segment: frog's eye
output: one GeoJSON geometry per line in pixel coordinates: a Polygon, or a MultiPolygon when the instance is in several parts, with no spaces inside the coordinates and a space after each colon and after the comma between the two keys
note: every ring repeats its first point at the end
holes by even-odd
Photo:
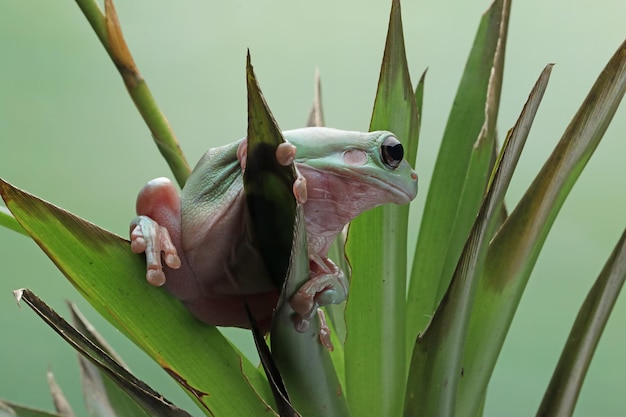
{"type": "Polygon", "coordinates": [[[384,141],[381,146],[381,154],[383,163],[387,166],[391,168],[396,168],[401,162],[403,158],[404,152],[403,147],[399,140],[395,137],[389,135],[384,141]]]}

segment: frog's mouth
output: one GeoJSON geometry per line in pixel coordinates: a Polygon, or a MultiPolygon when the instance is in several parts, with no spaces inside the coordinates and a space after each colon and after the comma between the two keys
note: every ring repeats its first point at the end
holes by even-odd
{"type": "Polygon", "coordinates": [[[384,180],[364,170],[357,170],[347,167],[330,171],[318,169],[305,164],[297,164],[299,170],[306,180],[308,199],[323,200],[333,200],[335,205],[344,204],[351,211],[364,211],[379,205],[390,203],[401,204],[406,204],[413,200],[417,193],[417,175],[411,170],[411,177],[407,179],[399,178],[398,184],[384,180]]]}
{"type": "Polygon", "coordinates": [[[405,188],[394,183],[383,180],[378,177],[360,173],[359,178],[367,177],[369,185],[384,191],[391,196],[390,200],[381,204],[389,203],[400,204],[407,204],[415,198],[417,194],[417,174],[412,173],[411,181],[406,181],[405,188]]]}

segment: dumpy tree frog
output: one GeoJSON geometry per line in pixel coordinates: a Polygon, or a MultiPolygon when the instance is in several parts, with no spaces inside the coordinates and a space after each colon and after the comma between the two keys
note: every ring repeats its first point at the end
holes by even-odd
{"type": "MultiPolygon", "coordinates": [[[[268,330],[279,295],[257,250],[252,243],[250,220],[243,189],[242,172],[245,167],[247,143],[245,138],[234,143],[209,150],[198,163],[180,194],[170,180],[163,178],[152,179],[140,192],[136,204],[137,216],[130,224],[131,247],[135,253],[145,253],[147,264],[146,278],[150,284],[164,287],[184,304],[192,314],[206,323],[222,326],[249,327],[244,305],[245,301],[263,332],[268,330]]],[[[300,177],[294,185],[294,192],[299,203],[303,204],[311,273],[310,278],[289,301],[297,315],[293,318],[296,329],[303,331],[319,306],[345,301],[348,290],[348,281],[344,273],[327,256],[330,245],[344,226],[363,211],[385,203],[408,204],[417,194],[417,175],[403,156],[403,146],[391,132],[381,131],[366,133],[345,131],[328,128],[304,128],[283,132],[286,142],[277,148],[276,157],[280,164],[287,165],[294,161],[300,177]]]]}

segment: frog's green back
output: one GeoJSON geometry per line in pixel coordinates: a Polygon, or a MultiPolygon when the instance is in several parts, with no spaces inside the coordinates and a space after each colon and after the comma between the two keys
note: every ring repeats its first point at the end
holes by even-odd
{"type": "Polygon", "coordinates": [[[207,208],[214,210],[221,208],[223,204],[228,204],[229,200],[233,200],[243,188],[240,165],[237,159],[237,149],[241,140],[216,148],[212,148],[203,155],[191,173],[181,193],[181,200],[183,211],[191,207],[207,205],[207,208]]]}

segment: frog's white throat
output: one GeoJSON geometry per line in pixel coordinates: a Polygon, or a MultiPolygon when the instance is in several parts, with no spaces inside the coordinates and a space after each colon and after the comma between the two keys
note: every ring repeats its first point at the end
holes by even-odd
{"type": "Polygon", "coordinates": [[[345,225],[363,212],[380,205],[388,203],[396,203],[401,204],[410,202],[410,197],[395,187],[380,180],[366,182],[361,178],[344,175],[330,171],[322,171],[304,164],[298,164],[298,170],[306,178],[307,198],[304,208],[309,249],[309,253],[315,253],[326,258],[330,246],[338,233],[342,231],[345,225]]]}

